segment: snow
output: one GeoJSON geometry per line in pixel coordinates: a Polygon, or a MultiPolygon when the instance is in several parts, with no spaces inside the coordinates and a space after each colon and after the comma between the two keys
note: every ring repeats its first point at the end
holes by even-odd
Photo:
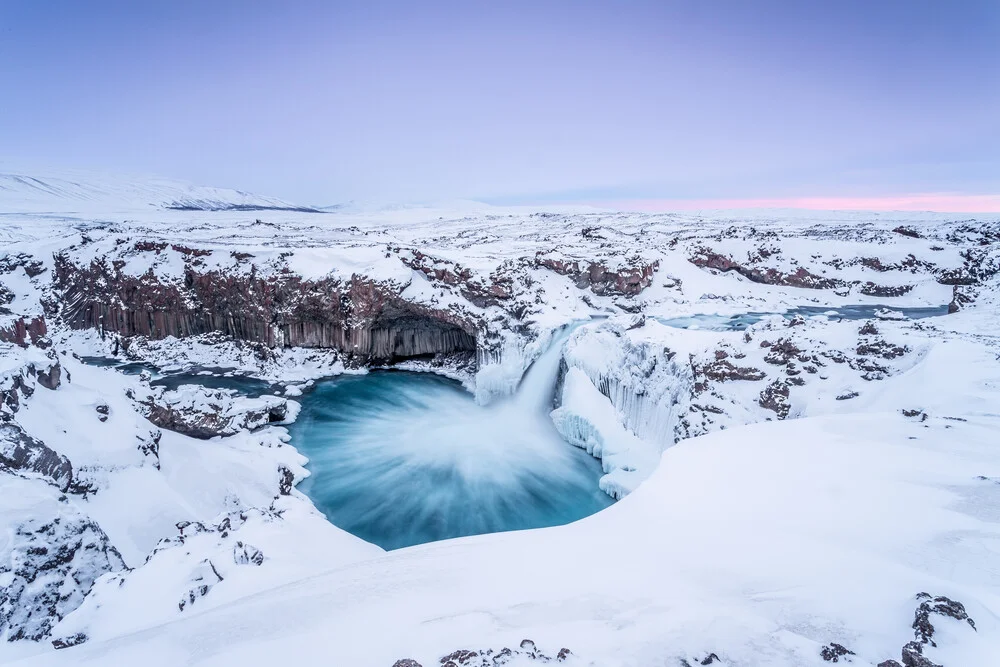
{"type": "Polygon", "coordinates": [[[960,642],[941,644],[931,656],[949,665],[989,665],[998,660],[996,580],[988,561],[968,562],[968,549],[996,543],[996,527],[960,511],[955,505],[977,486],[976,475],[995,467],[994,443],[982,433],[996,428],[996,417],[980,418],[949,430],[912,424],[889,412],[758,425],[691,440],[668,450],[658,471],[634,493],[607,511],[564,528],[473,538],[417,547],[344,568],[141,633],[37,659],[29,664],[120,664],[142,659],[149,664],[231,665],[324,660],[332,664],[387,665],[406,655],[428,663],[455,647],[508,645],[527,636],[544,646],[566,646],[595,665],[641,665],[670,656],[713,651],[732,664],[819,665],[818,646],[835,640],[857,651],[861,665],[896,656],[908,635],[915,593],[928,588],[964,601],[979,630],[953,629],[960,642]],[[604,553],[614,544],[613,562],[603,567],[590,556],[604,553]],[[392,627],[392,633],[372,636],[372,627],[392,627]],[[956,557],[968,565],[959,569],[944,566],[956,557]],[[966,444],[955,451],[956,436],[966,444]]]}
{"type": "Polygon", "coordinates": [[[594,386],[584,372],[577,368],[570,368],[565,376],[561,398],[562,406],[553,411],[551,416],[559,432],[567,442],[581,448],[602,461],[605,473],[599,483],[601,489],[616,499],[620,499],[635,489],[648,475],[656,465],[660,448],[657,444],[642,440],[628,430],[620,423],[612,402],[594,386]]]}
{"type": "MultiPolygon", "coordinates": [[[[32,471],[0,469],[0,515],[9,527],[59,516],[120,552],[125,571],[104,551],[78,581],[57,569],[69,603],[44,641],[0,645],[0,661],[27,666],[324,664],[387,667],[407,656],[429,666],[456,649],[497,650],[529,638],[549,656],[568,646],[571,664],[627,667],[697,663],[714,652],[722,665],[822,666],[821,648],[834,641],[856,652],[851,664],[872,666],[901,656],[921,590],[961,601],[977,626],[935,616],[937,646],[925,647],[927,659],[948,667],[1000,665],[1000,336],[1000,278],[987,275],[968,288],[975,300],[952,315],[915,320],[896,315],[902,308],[943,306],[955,293],[940,278],[965,267],[970,251],[987,253],[983,267],[996,266],[998,216],[791,211],[664,214],[481,207],[306,211],[267,197],[167,182],[59,173],[0,177],[0,282],[2,331],[22,319],[47,314],[51,351],[0,342],[0,391],[17,393],[17,410],[5,404],[2,415],[71,461],[77,486],[64,493],[32,471]],[[237,421],[227,436],[201,440],[154,427],[141,404],[150,395],[189,410],[233,417],[287,398],[250,399],[188,387],[161,397],[143,378],[81,363],[74,355],[110,356],[116,341],[91,331],[69,331],[52,315],[54,252],[77,263],[121,262],[122,272],[180,284],[187,270],[313,279],[361,277],[399,287],[401,299],[476,323],[476,366],[411,361],[404,367],[456,376],[501,415],[491,430],[524,428],[523,411],[551,420],[565,440],[602,460],[601,489],[620,500],[608,509],[566,526],[456,539],[386,552],[331,525],[291,483],[308,474],[283,425],[247,430],[237,421]],[[681,317],[785,312],[800,305],[833,310],[859,304],[889,308],[870,321],[769,316],[741,331],[667,327],[681,317]],[[540,266],[539,256],[599,264],[612,272],[655,263],[649,286],[630,296],[540,266]],[[689,260],[703,248],[756,268],[841,280],[836,290],[754,283],[736,272],[700,268],[689,260]],[[31,378],[58,359],[63,382],[52,391],[31,378]],[[867,282],[910,291],[893,298],[860,293],[867,282]],[[511,292],[504,299],[473,298],[475,289],[500,285],[511,292]],[[56,651],[49,642],[83,633],[84,644],[56,651]],[[462,268],[469,277],[453,285],[433,275],[462,268]],[[39,261],[44,272],[29,277],[17,254],[39,261]],[[84,598],[90,575],[106,572],[84,598]],[[199,248],[198,265],[182,248],[199,248]],[[903,224],[919,238],[892,231],[903,224]],[[143,240],[166,245],[141,251],[143,240]]],[[[205,336],[132,341],[127,358],[165,368],[223,368],[282,384],[284,397],[298,396],[315,379],[358,370],[332,350],[282,348],[261,356],[250,346],[205,336]]],[[[0,592],[6,589],[28,545],[12,529],[0,534],[0,592]]],[[[49,549],[73,543],[71,533],[55,531],[49,549]]],[[[522,654],[508,664],[534,664],[522,654]]]]}
{"type": "Polygon", "coordinates": [[[133,178],[124,179],[118,175],[101,175],[94,172],[50,169],[42,173],[36,171],[12,170],[10,164],[2,164],[0,170],[0,187],[0,197],[4,212],[23,213],[106,212],[110,210],[141,210],[153,207],[222,210],[236,207],[255,208],[296,208],[295,204],[229,189],[201,187],[181,182],[163,179],[133,178]]]}

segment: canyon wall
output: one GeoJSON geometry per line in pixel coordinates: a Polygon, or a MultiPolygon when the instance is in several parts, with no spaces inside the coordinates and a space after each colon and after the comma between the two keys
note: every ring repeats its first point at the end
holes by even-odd
{"type": "Polygon", "coordinates": [[[151,272],[137,276],[123,272],[122,262],[99,259],[79,265],[64,255],[55,256],[54,286],[62,295],[61,319],[72,328],[97,328],[104,334],[140,335],[155,339],[181,337],[217,332],[241,340],[265,345],[333,348],[367,360],[386,361],[417,356],[476,350],[476,323],[446,310],[438,310],[410,302],[400,297],[401,287],[390,282],[378,282],[354,274],[348,281],[334,278],[307,280],[289,273],[264,276],[255,271],[236,275],[215,270],[201,272],[187,266],[182,280],[175,282],[160,280],[151,272]]]}

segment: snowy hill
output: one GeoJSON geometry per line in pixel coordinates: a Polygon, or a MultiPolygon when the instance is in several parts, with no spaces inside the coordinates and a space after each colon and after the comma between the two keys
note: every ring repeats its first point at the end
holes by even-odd
{"type": "Polygon", "coordinates": [[[8,171],[0,164],[0,211],[7,213],[106,213],[131,210],[168,209],[192,211],[247,211],[260,210],[317,211],[309,207],[303,207],[275,198],[265,197],[230,189],[195,186],[181,182],[162,179],[130,179],[121,176],[101,175],[88,172],[58,171],[38,174],[8,171]]]}

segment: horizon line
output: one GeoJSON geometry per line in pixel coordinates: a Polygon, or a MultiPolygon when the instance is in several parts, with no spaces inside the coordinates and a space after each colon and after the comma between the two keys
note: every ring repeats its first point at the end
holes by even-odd
{"type": "Polygon", "coordinates": [[[825,211],[920,212],[947,213],[1000,213],[1000,194],[921,193],[913,194],[859,197],[855,196],[827,196],[720,198],[633,198],[591,199],[564,202],[612,209],[657,212],[696,210],[768,209],[791,209],[825,211]]]}

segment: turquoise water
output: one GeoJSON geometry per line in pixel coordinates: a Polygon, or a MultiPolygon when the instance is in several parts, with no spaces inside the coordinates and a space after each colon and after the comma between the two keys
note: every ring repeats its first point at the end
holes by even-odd
{"type": "MultiPolygon", "coordinates": [[[[513,399],[483,408],[457,382],[431,374],[388,371],[376,371],[360,376],[344,376],[320,382],[299,399],[303,409],[290,429],[293,445],[310,459],[310,476],[298,486],[334,524],[370,542],[389,549],[467,535],[560,525],[591,515],[614,502],[598,488],[601,464],[582,450],[565,443],[556,432],[543,406],[513,399]]],[[[545,383],[537,394],[545,395],[545,383]]]]}

